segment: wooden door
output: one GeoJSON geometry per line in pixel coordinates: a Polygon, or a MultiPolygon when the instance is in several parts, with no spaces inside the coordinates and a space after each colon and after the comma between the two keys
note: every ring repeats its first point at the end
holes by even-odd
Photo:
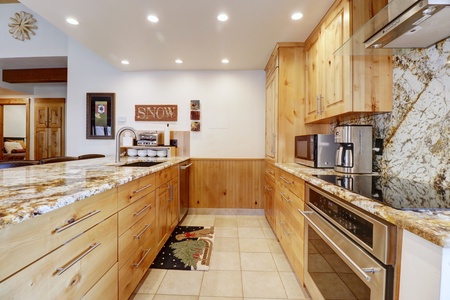
{"type": "Polygon", "coordinates": [[[64,134],[65,130],[65,118],[64,113],[65,103],[65,99],[35,99],[35,155],[34,159],[40,159],[49,157],[62,156],[65,154],[64,147],[65,149],[65,138],[64,134]]]}
{"type": "Polygon", "coordinates": [[[343,1],[334,9],[334,13],[329,16],[323,24],[322,37],[322,44],[324,51],[324,67],[325,75],[324,98],[320,104],[325,113],[320,117],[331,117],[352,110],[352,98],[349,89],[346,85],[351,88],[351,68],[348,56],[334,54],[337,49],[348,39],[350,30],[348,21],[349,15],[349,5],[347,1],[343,1]]]}
{"type": "Polygon", "coordinates": [[[322,94],[320,83],[323,82],[323,78],[321,78],[322,68],[322,58],[321,52],[322,48],[320,45],[320,30],[314,34],[308,42],[306,49],[307,53],[306,55],[307,59],[307,81],[306,110],[305,114],[306,122],[310,122],[315,120],[319,118],[320,109],[319,108],[318,97],[321,97],[321,92],[322,94]]]}

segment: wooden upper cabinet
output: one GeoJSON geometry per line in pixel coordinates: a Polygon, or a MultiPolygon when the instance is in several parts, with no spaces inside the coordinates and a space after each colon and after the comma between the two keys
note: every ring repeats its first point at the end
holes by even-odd
{"type": "Polygon", "coordinates": [[[327,123],[359,114],[386,112],[392,110],[392,65],[390,56],[365,56],[335,55],[336,50],[350,38],[352,33],[358,29],[383,7],[378,1],[356,0],[337,0],[307,40],[306,45],[307,94],[305,123],[327,123]]]}

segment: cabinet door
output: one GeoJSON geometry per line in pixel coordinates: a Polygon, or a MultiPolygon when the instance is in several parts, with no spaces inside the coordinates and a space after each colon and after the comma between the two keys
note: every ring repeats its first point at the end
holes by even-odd
{"type": "Polygon", "coordinates": [[[165,183],[158,187],[156,191],[157,198],[156,201],[156,214],[157,224],[156,237],[158,245],[158,249],[160,249],[164,243],[168,234],[168,213],[169,205],[168,207],[169,199],[169,184],[165,183]]]}
{"type": "Polygon", "coordinates": [[[265,214],[270,224],[273,229],[275,228],[275,205],[274,201],[275,191],[275,183],[273,179],[266,175],[265,178],[265,214]]]}
{"type": "Polygon", "coordinates": [[[38,128],[45,128],[47,127],[48,115],[48,111],[47,107],[38,105],[40,106],[35,106],[35,127],[38,128]]]}
{"type": "Polygon", "coordinates": [[[62,109],[61,105],[57,104],[58,105],[50,105],[48,108],[48,127],[53,128],[61,128],[62,126],[62,109]]]}
{"type": "Polygon", "coordinates": [[[62,128],[58,127],[52,127],[47,129],[48,132],[47,137],[47,157],[52,157],[61,156],[63,155],[62,150],[62,128]]]}
{"type": "Polygon", "coordinates": [[[273,71],[266,84],[266,131],[265,129],[266,140],[265,138],[266,143],[265,148],[266,156],[275,159],[276,157],[276,136],[277,122],[278,86],[278,68],[273,71]]]}
{"type": "Polygon", "coordinates": [[[168,234],[171,234],[178,222],[178,178],[174,178],[170,181],[169,186],[170,188],[169,193],[170,191],[169,209],[169,221],[168,219],[169,230],[168,234]]]}
{"type": "Polygon", "coordinates": [[[320,45],[320,31],[313,36],[311,38],[307,47],[307,84],[306,107],[306,122],[310,122],[315,120],[319,118],[320,109],[319,108],[319,101],[322,93],[321,88],[319,85],[323,80],[321,77],[322,69],[322,57],[321,52],[322,48],[320,45]]]}
{"type": "Polygon", "coordinates": [[[324,112],[321,117],[330,117],[351,110],[351,105],[352,101],[351,94],[347,99],[345,93],[349,92],[345,85],[351,83],[349,57],[341,55],[334,55],[334,52],[345,42],[349,35],[349,26],[348,21],[349,7],[347,2],[343,1],[326,20],[323,26],[321,38],[324,51],[324,68],[325,74],[324,97],[319,103],[324,112]]]}

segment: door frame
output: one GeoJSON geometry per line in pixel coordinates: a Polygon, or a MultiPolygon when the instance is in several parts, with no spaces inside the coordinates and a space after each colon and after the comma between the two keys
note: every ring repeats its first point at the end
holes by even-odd
{"type": "MultiPolygon", "coordinates": [[[[26,147],[26,159],[28,160],[30,156],[30,121],[30,99],[28,98],[3,98],[1,99],[0,100],[0,104],[3,108],[4,105],[26,105],[26,141],[25,139],[26,147]]],[[[3,132],[4,124],[3,111],[0,120],[1,124],[0,125],[0,144],[2,148],[4,145],[4,136],[3,132]]],[[[3,159],[3,154],[2,152],[1,159],[3,159]]]]}

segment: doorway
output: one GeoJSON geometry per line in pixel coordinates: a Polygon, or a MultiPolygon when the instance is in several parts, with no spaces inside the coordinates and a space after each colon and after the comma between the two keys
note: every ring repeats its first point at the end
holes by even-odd
{"type": "MultiPolygon", "coordinates": [[[[24,159],[30,159],[30,150],[29,152],[30,146],[30,99],[26,98],[22,99],[16,98],[9,98],[7,99],[0,99],[0,145],[3,150],[5,140],[22,140],[25,147],[26,151],[24,159]],[[25,105],[25,116],[26,120],[25,129],[25,136],[4,136],[5,124],[4,114],[5,110],[5,106],[9,106],[12,105],[25,105]]],[[[4,153],[0,150],[0,160],[3,160],[4,153]]]]}

